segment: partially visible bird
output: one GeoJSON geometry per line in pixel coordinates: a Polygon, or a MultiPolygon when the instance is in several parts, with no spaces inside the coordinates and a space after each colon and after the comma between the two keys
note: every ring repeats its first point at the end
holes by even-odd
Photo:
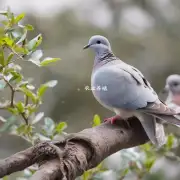
{"type": "Polygon", "coordinates": [[[95,58],[91,78],[91,85],[94,96],[98,102],[108,109],[115,112],[117,115],[107,119],[106,120],[112,123],[118,119],[125,120],[133,116],[137,117],[140,121],[145,131],[151,142],[159,147],[165,143],[165,137],[164,128],[161,121],[164,121],[176,125],[180,125],[180,121],[173,116],[178,114],[176,111],[167,107],[167,105],[160,101],[157,94],[150,85],[150,84],[139,70],[132,66],[125,63],[115,56],[111,50],[111,46],[107,38],[99,35],[95,35],[90,38],[88,45],[85,46],[84,49],[90,48],[94,50],[95,54],[95,58]],[[103,89],[104,86],[107,89],[103,89]]]}
{"type": "Polygon", "coordinates": [[[168,106],[169,107],[177,110],[180,111],[180,75],[176,74],[175,74],[168,76],[166,80],[166,84],[163,91],[164,93],[168,93],[168,96],[166,100],[166,103],[168,106]]]}

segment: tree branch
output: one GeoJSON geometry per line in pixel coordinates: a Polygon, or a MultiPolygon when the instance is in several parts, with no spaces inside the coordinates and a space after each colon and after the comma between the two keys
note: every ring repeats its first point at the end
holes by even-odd
{"type": "Polygon", "coordinates": [[[122,149],[136,146],[144,143],[148,141],[148,138],[141,125],[139,121],[135,118],[132,118],[127,121],[129,122],[120,121],[115,125],[105,123],[98,126],[92,128],[86,129],[78,133],[73,134],[67,137],[65,141],[54,142],[53,144],[57,146],[63,154],[63,156],[60,160],[57,150],[47,142],[40,143],[24,151],[20,152],[5,159],[0,161],[0,177],[11,174],[11,173],[22,170],[26,168],[35,163],[41,163],[40,169],[31,177],[31,180],[55,180],[59,179],[74,180],[78,176],[82,175],[84,171],[92,168],[96,166],[103,160],[110,155],[122,149]],[[127,125],[129,123],[130,127],[127,125]]]}
{"type": "Polygon", "coordinates": [[[0,160],[0,177],[11,174],[11,173],[23,170],[27,167],[28,167],[37,162],[38,162],[44,158],[42,157],[44,157],[50,154],[51,151],[51,155],[56,154],[53,148],[50,149],[49,146],[47,150],[47,143],[45,142],[43,143],[37,144],[37,145],[20,152],[17,153],[3,160],[0,160]]]}

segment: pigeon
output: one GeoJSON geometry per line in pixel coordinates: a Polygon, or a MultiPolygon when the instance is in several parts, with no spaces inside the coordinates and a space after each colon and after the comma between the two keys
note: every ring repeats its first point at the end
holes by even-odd
{"type": "Polygon", "coordinates": [[[105,119],[107,121],[113,124],[117,120],[126,120],[131,117],[135,117],[138,118],[151,142],[158,147],[161,147],[166,141],[163,124],[163,121],[175,125],[180,125],[180,121],[173,116],[178,114],[174,109],[168,108],[166,104],[159,99],[157,93],[153,89],[148,81],[139,70],[132,66],[124,62],[114,55],[111,49],[111,45],[106,37],[99,35],[95,35],[90,38],[88,44],[82,49],[93,49],[95,53],[95,58],[91,78],[91,89],[94,96],[97,101],[103,106],[111,111],[115,112],[115,116],[105,119]]]}
{"type": "Polygon", "coordinates": [[[167,103],[168,107],[175,109],[178,111],[180,111],[180,75],[176,74],[172,74],[174,75],[169,75],[166,80],[166,84],[163,90],[163,93],[168,93],[168,96],[166,100],[166,105],[167,103]]]}

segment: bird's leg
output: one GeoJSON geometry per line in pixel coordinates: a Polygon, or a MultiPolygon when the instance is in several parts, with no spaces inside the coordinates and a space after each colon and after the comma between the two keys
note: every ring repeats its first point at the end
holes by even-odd
{"type": "Polygon", "coordinates": [[[114,115],[116,116],[113,116],[109,118],[104,119],[104,122],[110,122],[111,124],[115,124],[113,123],[117,120],[123,119],[118,115],[114,115]]]}

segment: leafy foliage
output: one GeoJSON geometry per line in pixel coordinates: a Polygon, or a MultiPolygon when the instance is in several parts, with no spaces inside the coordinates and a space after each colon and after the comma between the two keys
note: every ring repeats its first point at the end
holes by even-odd
{"type": "Polygon", "coordinates": [[[50,65],[56,62],[60,59],[48,57],[41,60],[43,54],[40,48],[43,38],[41,34],[30,40],[26,37],[30,31],[34,30],[33,26],[29,24],[23,25],[21,23],[25,16],[25,14],[23,13],[16,16],[9,9],[6,11],[1,11],[0,15],[3,16],[2,25],[0,28],[0,91],[6,91],[8,87],[10,91],[9,99],[3,102],[0,102],[0,109],[10,112],[11,116],[7,119],[4,117],[0,117],[0,121],[4,124],[0,128],[0,133],[7,132],[16,135],[20,136],[29,142],[29,143],[34,144],[38,140],[42,140],[53,139],[55,135],[60,135],[67,126],[66,122],[61,122],[56,125],[54,121],[48,117],[44,117],[44,112],[38,112],[39,107],[42,103],[43,96],[48,88],[54,88],[57,84],[57,80],[52,80],[43,84],[39,87],[35,87],[21,72],[21,65],[22,61],[32,62],[36,66],[41,67],[50,65]],[[18,93],[21,95],[23,100],[21,101],[14,96],[18,93]],[[41,121],[41,126],[37,125],[41,121]]]}

